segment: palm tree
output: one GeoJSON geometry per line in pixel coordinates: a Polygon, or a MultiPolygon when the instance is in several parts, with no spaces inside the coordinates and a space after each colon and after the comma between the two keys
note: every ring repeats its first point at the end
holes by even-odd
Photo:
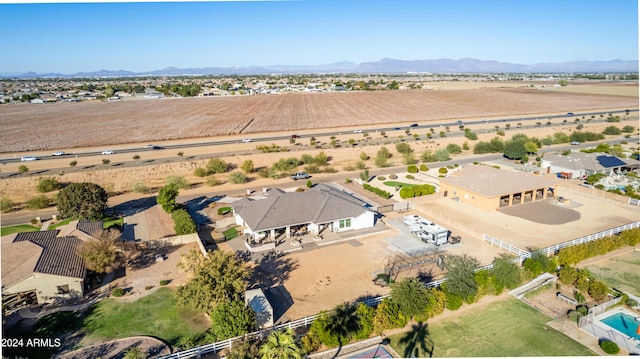
{"type": "Polygon", "coordinates": [[[261,359],[301,359],[302,357],[301,351],[298,345],[295,341],[295,337],[292,329],[288,328],[282,331],[274,331],[270,333],[265,344],[260,349],[261,359]]]}

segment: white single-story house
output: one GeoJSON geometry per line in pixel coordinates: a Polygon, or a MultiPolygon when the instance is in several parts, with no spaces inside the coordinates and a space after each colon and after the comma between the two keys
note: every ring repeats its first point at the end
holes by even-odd
{"type": "Polygon", "coordinates": [[[244,198],[232,203],[236,223],[245,228],[244,233],[252,241],[259,242],[264,238],[268,237],[273,241],[276,237],[276,232],[284,232],[287,238],[291,235],[292,229],[311,232],[317,236],[323,229],[328,229],[334,232],[363,229],[375,226],[375,212],[368,207],[366,203],[342,191],[326,185],[319,184],[303,192],[288,192],[275,188],[268,190],[263,198],[257,199],[244,198]]]}

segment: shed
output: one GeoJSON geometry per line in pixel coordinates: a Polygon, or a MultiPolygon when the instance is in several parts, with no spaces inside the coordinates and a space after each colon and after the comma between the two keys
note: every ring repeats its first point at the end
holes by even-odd
{"type": "Polygon", "coordinates": [[[273,326],[274,316],[273,309],[271,305],[266,297],[264,293],[261,289],[254,289],[245,291],[245,300],[246,304],[250,306],[253,310],[256,316],[256,326],[259,328],[264,328],[273,326]]]}

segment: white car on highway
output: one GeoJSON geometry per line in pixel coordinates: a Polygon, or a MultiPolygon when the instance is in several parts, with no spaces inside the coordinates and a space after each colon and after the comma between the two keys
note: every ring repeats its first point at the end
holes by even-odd
{"type": "Polygon", "coordinates": [[[65,154],[65,152],[63,151],[57,151],[53,153],[52,152],[52,156],[61,156],[65,154]]]}
{"type": "Polygon", "coordinates": [[[354,133],[363,133],[363,131],[361,130],[357,129],[352,132],[354,133]]]}
{"type": "Polygon", "coordinates": [[[242,142],[244,143],[248,143],[254,141],[251,139],[243,139],[242,142]]]}
{"type": "Polygon", "coordinates": [[[21,161],[35,161],[38,159],[34,156],[23,156],[22,158],[21,156],[21,161]]]}
{"type": "Polygon", "coordinates": [[[114,151],[112,150],[106,150],[101,152],[103,153],[101,154],[105,155],[109,155],[114,154],[114,151]]]}

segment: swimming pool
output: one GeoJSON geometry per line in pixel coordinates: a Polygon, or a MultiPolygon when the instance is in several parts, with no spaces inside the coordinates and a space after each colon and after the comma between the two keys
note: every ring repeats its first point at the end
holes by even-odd
{"type": "Polygon", "coordinates": [[[631,338],[640,339],[640,334],[638,334],[638,327],[640,324],[640,319],[633,317],[633,316],[623,312],[620,312],[600,320],[603,323],[607,325],[621,333],[631,338]]]}

